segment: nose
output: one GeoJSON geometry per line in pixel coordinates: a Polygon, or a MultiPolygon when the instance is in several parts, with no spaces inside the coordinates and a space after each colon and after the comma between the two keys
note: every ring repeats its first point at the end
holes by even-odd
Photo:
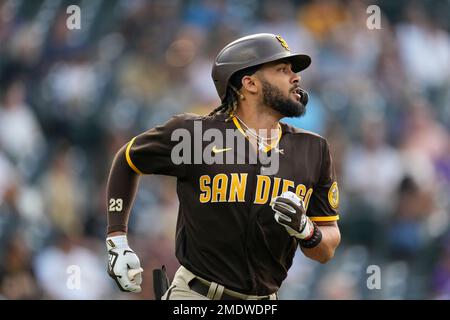
{"type": "Polygon", "coordinates": [[[291,83],[295,83],[295,84],[299,83],[299,82],[301,79],[300,75],[299,75],[296,73],[292,72],[292,74],[291,83]]]}

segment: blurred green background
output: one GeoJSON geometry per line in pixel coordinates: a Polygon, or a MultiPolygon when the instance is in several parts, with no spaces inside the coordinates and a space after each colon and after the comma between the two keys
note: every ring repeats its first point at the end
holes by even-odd
{"type": "Polygon", "coordinates": [[[450,34],[450,1],[356,1],[320,0],[302,1],[246,0],[196,1],[168,0],[160,1],[90,0],[80,1],[48,0],[40,1],[0,0],[0,299],[153,299],[151,270],[165,264],[171,278],[178,267],[174,252],[175,224],[178,206],[174,178],[147,176],[142,179],[131,217],[129,237],[131,246],[138,254],[145,270],[142,294],[121,294],[106,272],[107,260],[104,243],[106,228],[105,185],[112,158],[117,150],[133,136],[182,112],[207,113],[219,103],[210,75],[213,58],[225,44],[241,36],[259,32],[279,33],[294,51],[298,50],[312,56],[312,66],[302,73],[302,85],[311,94],[305,118],[285,120],[291,124],[319,133],[329,140],[340,186],[340,226],[343,239],[334,260],[324,266],[307,259],[299,252],[280,292],[281,299],[450,299],[450,34]],[[381,10],[381,30],[370,30],[366,27],[367,7],[375,3],[381,10]],[[81,9],[81,30],[68,30],[66,7],[76,3],[81,9]],[[377,265],[381,272],[381,288],[372,290],[367,287],[367,267],[377,265]],[[74,269],[80,273],[80,286],[73,288],[69,282],[74,269]]]}

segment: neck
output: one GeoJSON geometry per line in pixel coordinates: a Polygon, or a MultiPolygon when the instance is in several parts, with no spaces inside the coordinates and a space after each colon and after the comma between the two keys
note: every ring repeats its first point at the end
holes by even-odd
{"type": "Polygon", "coordinates": [[[270,137],[270,129],[277,129],[279,120],[282,118],[279,113],[274,110],[270,108],[266,107],[261,108],[261,106],[257,107],[248,105],[240,105],[237,109],[236,114],[239,119],[243,121],[248,127],[257,131],[261,129],[266,129],[270,137]]]}

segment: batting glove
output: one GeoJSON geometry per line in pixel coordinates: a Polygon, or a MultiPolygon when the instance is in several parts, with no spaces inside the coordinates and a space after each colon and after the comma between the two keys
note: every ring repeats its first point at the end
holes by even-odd
{"type": "Polygon", "coordinates": [[[299,239],[304,240],[311,238],[314,233],[314,225],[307,215],[306,217],[306,212],[303,201],[294,193],[290,191],[288,191],[275,198],[271,204],[272,208],[275,212],[274,218],[279,224],[284,226],[289,234],[299,239]]]}
{"type": "Polygon", "coordinates": [[[141,292],[142,274],[143,270],[140,265],[140,261],[136,254],[131,250],[128,244],[127,238],[124,234],[119,236],[108,237],[106,240],[107,249],[109,257],[108,270],[108,274],[114,279],[121,291],[138,293],[141,292]]]}

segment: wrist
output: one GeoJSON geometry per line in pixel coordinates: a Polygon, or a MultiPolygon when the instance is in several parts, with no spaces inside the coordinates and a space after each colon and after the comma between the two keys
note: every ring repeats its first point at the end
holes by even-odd
{"type": "Polygon", "coordinates": [[[305,221],[304,227],[301,230],[297,237],[302,240],[307,240],[311,238],[313,236],[314,232],[314,224],[310,219],[309,217],[305,215],[304,217],[305,221]]]}
{"type": "Polygon", "coordinates": [[[316,247],[321,242],[322,238],[322,233],[320,229],[318,227],[316,223],[312,222],[313,227],[314,227],[313,231],[312,236],[306,239],[300,240],[299,243],[301,247],[309,249],[316,247]]]}
{"type": "Polygon", "coordinates": [[[107,233],[107,237],[110,237],[122,235],[127,235],[127,233],[123,231],[115,231],[107,233]]]}
{"type": "Polygon", "coordinates": [[[107,229],[107,233],[108,235],[112,234],[116,232],[120,232],[124,234],[126,234],[128,230],[127,224],[123,223],[124,224],[108,224],[107,229]]]}
{"type": "Polygon", "coordinates": [[[129,248],[128,242],[126,234],[122,234],[123,235],[108,236],[106,239],[107,250],[116,249],[122,249],[129,248]]]}

